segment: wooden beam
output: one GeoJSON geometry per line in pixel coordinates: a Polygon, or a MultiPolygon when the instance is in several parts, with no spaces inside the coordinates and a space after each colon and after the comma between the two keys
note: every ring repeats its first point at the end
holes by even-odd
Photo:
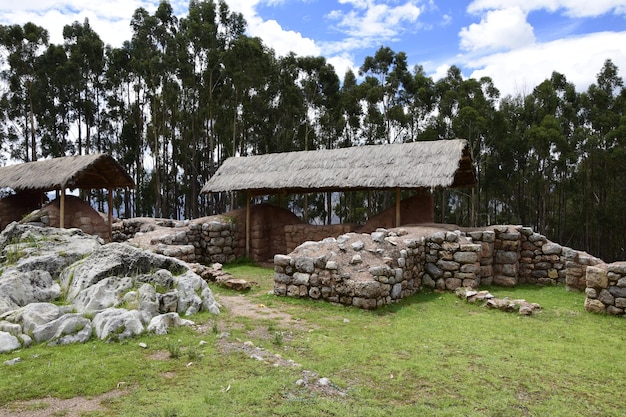
{"type": "Polygon", "coordinates": [[[109,242],[112,242],[112,204],[113,200],[112,195],[112,189],[108,187],[108,214],[109,238],[109,242]]]}
{"type": "Polygon", "coordinates": [[[65,214],[65,188],[61,188],[60,205],[60,213],[59,226],[61,229],[65,228],[65,218],[64,220],[65,214]]]}
{"type": "Polygon", "coordinates": [[[245,228],[246,228],[245,232],[246,238],[245,236],[246,242],[246,257],[250,259],[250,232],[251,228],[250,223],[251,214],[250,213],[251,209],[250,202],[250,191],[246,190],[246,223],[245,228]]]}
{"type": "Polygon", "coordinates": [[[395,225],[396,227],[400,227],[401,223],[401,209],[400,211],[401,205],[401,190],[400,188],[396,188],[396,200],[395,221],[395,225]]]}

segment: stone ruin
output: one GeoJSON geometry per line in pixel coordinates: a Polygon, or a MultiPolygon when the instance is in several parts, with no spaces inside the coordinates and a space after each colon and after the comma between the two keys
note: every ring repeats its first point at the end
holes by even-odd
{"type": "MultiPolygon", "coordinates": [[[[563,284],[570,290],[585,290],[589,285],[589,275],[598,269],[603,270],[602,261],[585,253],[565,247],[551,241],[526,226],[495,226],[482,229],[462,229],[447,225],[431,225],[378,230],[369,234],[348,233],[335,238],[328,238],[318,242],[305,242],[288,255],[277,254],[274,259],[275,271],[274,293],[279,296],[319,299],[341,304],[372,309],[393,303],[424,289],[454,291],[460,288],[477,289],[482,285],[512,287],[521,284],[555,285],[563,284]]],[[[626,278],[620,273],[626,266],[620,265],[607,266],[606,279],[598,279],[599,285],[609,286],[608,290],[587,291],[588,298],[594,296],[597,301],[585,303],[614,315],[623,315],[626,308],[626,278]],[[613,302],[612,307],[599,307],[600,293],[605,302],[613,302]]]]}
{"type": "MultiPolygon", "coordinates": [[[[459,288],[475,289],[490,285],[509,287],[527,283],[543,285],[564,284],[568,290],[586,291],[586,310],[622,316],[626,311],[626,267],[619,263],[608,265],[589,254],[559,245],[527,227],[506,225],[472,229],[422,222],[432,220],[431,210],[424,210],[409,218],[404,213],[413,213],[416,206],[432,207],[424,196],[419,195],[402,202],[403,219],[423,223],[401,228],[377,227],[391,225],[395,214],[393,208],[376,216],[363,226],[349,224],[313,225],[302,222],[290,211],[266,204],[251,206],[250,245],[252,260],[275,263],[275,295],[319,299],[370,309],[395,302],[424,289],[454,291],[459,288]]],[[[245,210],[236,210],[227,214],[183,221],[165,219],[137,218],[114,221],[113,227],[113,241],[124,242],[190,263],[207,265],[228,263],[245,254],[245,210]]],[[[70,224],[92,233],[99,234],[95,225],[99,219],[106,228],[103,216],[91,209],[83,211],[80,200],[70,197],[70,224]],[[82,214],[91,210],[96,216],[82,214]]],[[[55,223],[54,202],[36,218],[43,224],[55,223]]]]}

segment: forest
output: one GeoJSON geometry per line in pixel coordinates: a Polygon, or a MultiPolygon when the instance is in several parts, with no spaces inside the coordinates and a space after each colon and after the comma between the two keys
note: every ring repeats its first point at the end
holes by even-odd
{"type": "MultiPolygon", "coordinates": [[[[150,216],[170,218],[194,218],[227,211],[242,202],[225,195],[199,195],[200,189],[227,157],[427,140],[468,139],[479,184],[473,189],[434,190],[435,221],[462,225],[519,224],[532,227],[555,242],[588,252],[607,261],[626,260],[626,87],[610,56],[598,70],[595,82],[582,92],[557,71],[531,91],[502,97],[490,78],[464,78],[459,68],[452,65],[445,77],[434,81],[419,65],[409,68],[407,55],[383,46],[366,58],[356,73],[349,70],[341,79],[324,57],[289,55],[279,57],[258,38],[246,36],[246,20],[223,0],[190,0],[187,16],[177,18],[168,2],[163,1],[153,14],[139,7],[131,18],[132,38],[119,47],[106,46],[87,20],[64,26],[62,44],[51,44],[47,30],[34,24],[0,26],[0,149],[6,161],[34,161],[38,159],[98,152],[112,154],[135,179],[136,190],[121,190],[114,195],[115,212],[121,217],[150,216]]],[[[307,212],[310,222],[362,222],[370,214],[387,208],[393,199],[383,192],[353,192],[289,197],[283,204],[297,213],[307,212]]],[[[101,210],[107,202],[102,191],[94,191],[87,197],[101,210]]]]}

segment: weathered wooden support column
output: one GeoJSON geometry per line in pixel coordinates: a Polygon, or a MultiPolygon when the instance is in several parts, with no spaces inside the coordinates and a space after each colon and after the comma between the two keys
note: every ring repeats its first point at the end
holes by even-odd
{"type": "Polygon", "coordinates": [[[112,190],[110,187],[108,190],[108,214],[109,238],[109,242],[112,242],[112,213],[113,209],[112,205],[113,201],[112,194],[112,190]]]}
{"type": "Polygon", "coordinates": [[[401,190],[400,188],[396,188],[396,200],[395,221],[395,225],[396,227],[400,227],[401,223],[401,190]]]}
{"type": "Polygon", "coordinates": [[[246,243],[246,257],[250,259],[250,243],[251,227],[250,222],[251,216],[250,191],[246,189],[246,223],[245,227],[246,243]]]}
{"type": "Polygon", "coordinates": [[[65,199],[66,195],[65,192],[65,188],[61,188],[60,205],[60,213],[59,226],[62,230],[65,226],[65,218],[64,220],[65,214],[65,199]]]}

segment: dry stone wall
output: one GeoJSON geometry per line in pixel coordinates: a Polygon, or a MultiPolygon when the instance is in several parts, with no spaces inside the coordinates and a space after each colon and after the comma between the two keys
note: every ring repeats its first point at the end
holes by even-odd
{"type": "Polygon", "coordinates": [[[175,221],[163,219],[135,218],[121,221],[114,225],[114,241],[128,241],[142,247],[151,248],[154,252],[179,259],[191,263],[202,263],[207,264],[233,262],[245,249],[245,244],[239,236],[243,235],[242,226],[225,218],[210,217],[189,221],[175,221]]]}
{"type": "Polygon", "coordinates": [[[626,311],[626,262],[617,262],[610,264],[600,264],[593,266],[588,266],[585,271],[586,292],[585,308],[588,312],[624,316],[626,311]]]}
{"type": "Polygon", "coordinates": [[[452,291],[462,287],[477,289],[480,285],[493,285],[511,287],[526,283],[544,285],[566,284],[569,289],[582,290],[579,277],[588,267],[602,262],[586,254],[557,244],[527,227],[502,225],[479,230],[431,231],[417,235],[412,228],[387,230],[382,228],[370,234],[347,233],[336,238],[328,238],[318,242],[306,242],[287,255],[274,256],[275,274],[274,293],[279,296],[306,297],[371,309],[395,302],[424,288],[452,291]]]}

